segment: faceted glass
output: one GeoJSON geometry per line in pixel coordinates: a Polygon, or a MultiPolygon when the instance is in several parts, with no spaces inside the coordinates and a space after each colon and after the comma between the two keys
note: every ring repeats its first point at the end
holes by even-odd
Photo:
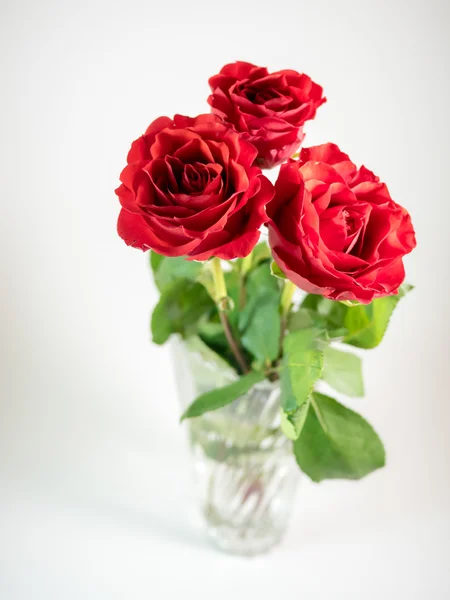
{"type": "MultiPolygon", "coordinates": [[[[292,444],[280,430],[280,393],[279,382],[264,380],[253,387],[250,391],[227,406],[188,421],[190,443],[192,449],[195,475],[202,512],[206,522],[209,538],[221,549],[232,553],[250,555],[266,552],[280,540],[287,527],[299,478],[299,469],[292,454],[292,444]]],[[[179,394],[183,410],[199,395],[214,388],[226,385],[236,379],[237,375],[225,362],[219,363],[197,347],[192,347],[178,339],[174,344],[174,354],[179,394]]]]}

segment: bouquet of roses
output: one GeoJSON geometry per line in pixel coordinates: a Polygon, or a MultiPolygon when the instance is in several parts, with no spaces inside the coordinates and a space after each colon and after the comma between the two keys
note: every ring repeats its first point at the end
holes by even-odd
{"type": "Polygon", "coordinates": [[[281,429],[292,442],[299,467],[316,482],[329,477],[357,479],[384,465],[384,447],[372,427],[358,414],[316,389],[323,380],[339,393],[354,397],[364,395],[360,359],[350,347],[369,349],[380,344],[395,306],[409,288],[404,285],[403,256],[415,248],[415,235],[408,212],[392,199],[386,185],[364,165],[359,167],[334,143],[299,149],[304,137],[303,126],[325,101],[321,88],[306,75],[289,70],[275,72],[240,61],[227,66],[209,80],[211,113],[192,118],[179,115],[157,118],[131,146],[117,193],[122,207],[118,221],[118,233],[127,244],[149,252],[154,277],[161,294],[152,317],[153,342],[163,345],[173,333],[199,340],[211,355],[231,366],[238,376],[230,385],[201,394],[188,408],[182,418],[194,418],[233,402],[261,380],[281,380],[281,429]],[[282,164],[274,186],[261,170],[282,164]]]}

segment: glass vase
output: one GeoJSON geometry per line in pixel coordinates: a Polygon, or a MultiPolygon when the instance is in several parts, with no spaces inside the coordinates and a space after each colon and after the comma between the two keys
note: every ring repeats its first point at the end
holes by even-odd
{"type": "MultiPolygon", "coordinates": [[[[187,421],[193,458],[194,470],[201,510],[205,520],[209,539],[220,549],[234,554],[253,555],[268,551],[281,539],[287,527],[299,478],[299,469],[293,456],[292,443],[280,430],[280,393],[279,382],[264,380],[253,387],[250,391],[227,406],[187,421]]],[[[197,338],[186,342],[177,339],[173,346],[178,391],[183,411],[199,395],[212,389],[225,386],[237,378],[236,374],[225,361],[219,362],[197,338]]]]}

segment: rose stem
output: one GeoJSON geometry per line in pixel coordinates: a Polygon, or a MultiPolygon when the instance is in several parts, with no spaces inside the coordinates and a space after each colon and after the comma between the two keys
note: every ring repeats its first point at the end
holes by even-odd
{"type": "Polygon", "coordinates": [[[232,334],[230,325],[229,320],[225,312],[219,308],[219,315],[227,340],[232,351],[240,367],[244,374],[248,373],[249,369],[241,352],[232,334]]]}
{"type": "Polygon", "coordinates": [[[282,292],[280,304],[281,316],[280,348],[282,348],[282,344],[287,324],[287,319],[292,303],[292,299],[295,289],[295,285],[291,281],[286,279],[284,285],[282,292]]]}
{"type": "Polygon", "coordinates": [[[245,307],[246,298],[245,279],[247,274],[251,268],[252,264],[253,256],[253,252],[250,252],[247,256],[242,259],[242,261],[239,276],[239,309],[241,310],[245,307]]]}
{"type": "Polygon", "coordinates": [[[227,298],[227,292],[225,280],[221,265],[220,258],[214,257],[211,261],[217,306],[221,323],[230,348],[239,366],[243,373],[248,373],[249,369],[247,365],[244,357],[235,339],[234,339],[228,317],[225,311],[226,307],[225,305],[227,298]]]}

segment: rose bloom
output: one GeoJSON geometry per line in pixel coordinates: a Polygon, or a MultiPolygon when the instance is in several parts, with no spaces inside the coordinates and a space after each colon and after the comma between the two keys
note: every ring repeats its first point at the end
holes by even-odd
{"type": "Polygon", "coordinates": [[[303,290],[337,300],[354,300],[368,304],[375,298],[396,293],[405,276],[402,258],[416,246],[414,230],[408,212],[392,200],[385,184],[363,165],[359,170],[334,143],[302,149],[298,162],[291,160],[282,166],[275,187],[275,198],[267,205],[269,241],[275,261],[287,277],[303,290]]]}
{"type": "Polygon", "coordinates": [[[128,155],[128,164],[119,176],[122,184],[116,191],[122,206],[118,222],[118,232],[127,244],[145,250],[152,249],[165,256],[185,256],[190,259],[204,260],[214,256],[226,259],[246,256],[250,253],[260,236],[259,228],[266,219],[265,205],[273,196],[273,186],[257,167],[253,165],[257,152],[251,144],[239,138],[238,134],[215,115],[201,115],[195,118],[176,115],[173,119],[161,116],[149,126],[144,135],[134,142],[128,155]]]}
{"type": "Polygon", "coordinates": [[[304,137],[302,127],[306,121],[314,118],[317,108],[327,100],[322,95],[323,90],[306,75],[292,70],[283,70],[270,74],[266,68],[243,62],[236,62],[223,67],[220,73],[210,78],[209,82],[212,92],[208,99],[213,112],[232,124],[249,141],[258,149],[258,164],[264,168],[270,168],[282,162],[298,149],[304,137]]]}

